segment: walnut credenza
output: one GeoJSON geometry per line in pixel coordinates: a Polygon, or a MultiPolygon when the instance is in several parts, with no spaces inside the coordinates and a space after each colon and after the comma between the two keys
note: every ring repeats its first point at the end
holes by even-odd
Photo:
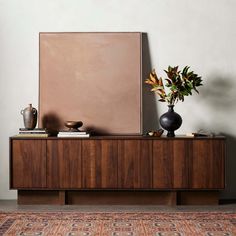
{"type": "Polygon", "coordinates": [[[225,138],[220,136],[212,138],[208,137],[200,138],[181,137],[169,138],[158,138],[138,136],[96,136],[88,139],[68,138],[28,138],[10,137],[10,189],[18,189],[18,204],[218,204],[218,192],[225,188],[225,138]]]}

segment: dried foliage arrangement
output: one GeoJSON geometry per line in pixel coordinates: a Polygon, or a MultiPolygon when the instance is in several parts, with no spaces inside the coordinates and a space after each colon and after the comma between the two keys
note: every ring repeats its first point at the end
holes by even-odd
{"type": "Polygon", "coordinates": [[[168,105],[173,105],[177,103],[179,101],[184,101],[184,97],[187,96],[192,95],[192,90],[196,91],[198,93],[197,87],[202,86],[202,81],[201,77],[196,74],[192,71],[189,70],[190,66],[185,66],[183,70],[182,71],[178,69],[178,66],[173,67],[169,66],[167,70],[163,70],[167,73],[167,78],[165,78],[166,83],[164,86],[163,81],[164,80],[160,77],[159,79],[154,69],[149,75],[149,78],[145,80],[145,84],[146,83],[152,86],[151,92],[152,91],[156,92],[159,96],[160,97],[159,101],[168,103],[168,105]]]}

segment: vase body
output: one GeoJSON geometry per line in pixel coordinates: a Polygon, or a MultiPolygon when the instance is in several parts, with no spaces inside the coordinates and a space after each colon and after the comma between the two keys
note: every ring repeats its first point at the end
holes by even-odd
{"type": "Polygon", "coordinates": [[[21,109],[21,113],[23,116],[24,125],[26,129],[34,129],[36,127],[37,121],[37,111],[33,106],[32,108],[32,104],[29,104],[29,106],[22,110],[21,109]]]}
{"type": "Polygon", "coordinates": [[[162,127],[163,128],[168,131],[167,136],[170,137],[174,137],[175,135],[174,131],[178,129],[181,125],[182,123],[182,119],[180,115],[178,113],[174,112],[174,105],[168,105],[168,111],[161,116],[160,119],[160,124],[162,127]]]}

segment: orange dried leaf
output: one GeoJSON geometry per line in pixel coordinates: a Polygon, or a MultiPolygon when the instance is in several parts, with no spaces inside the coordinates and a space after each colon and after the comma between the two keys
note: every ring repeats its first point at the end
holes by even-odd
{"type": "Polygon", "coordinates": [[[163,88],[163,82],[161,77],[159,80],[159,86],[162,86],[163,88]]]}
{"type": "Polygon", "coordinates": [[[149,79],[147,79],[146,78],[145,83],[152,85],[156,84],[155,83],[149,79]]]}
{"type": "Polygon", "coordinates": [[[150,73],[150,77],[149,75],[151,81],[154,83],[157,83],[157,78],[153,75],[151,74],[153,73],[150,73]]]}
{"type": "Polygon", "coordinates": [[[155,87],[150,90],[153,91],[159,90],[157,89],[159,88],[155,87]]]}

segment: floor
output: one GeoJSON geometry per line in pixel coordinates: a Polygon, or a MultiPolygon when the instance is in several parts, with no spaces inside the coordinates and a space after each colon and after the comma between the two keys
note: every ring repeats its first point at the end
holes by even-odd
{"type": "Polygon", "coordinates": [[[191,212],[207,212],[211,211],[212,212],[216,211],[227,212],[232,212],[236,213],[236,204],[225,204],[210,206],[168,206],[146,205],[61,205],[17,205],[17,202],[14,200],[0,200],[0,211],[68,211],[91,212],[125,212],[162,212],[191,212]]]}

